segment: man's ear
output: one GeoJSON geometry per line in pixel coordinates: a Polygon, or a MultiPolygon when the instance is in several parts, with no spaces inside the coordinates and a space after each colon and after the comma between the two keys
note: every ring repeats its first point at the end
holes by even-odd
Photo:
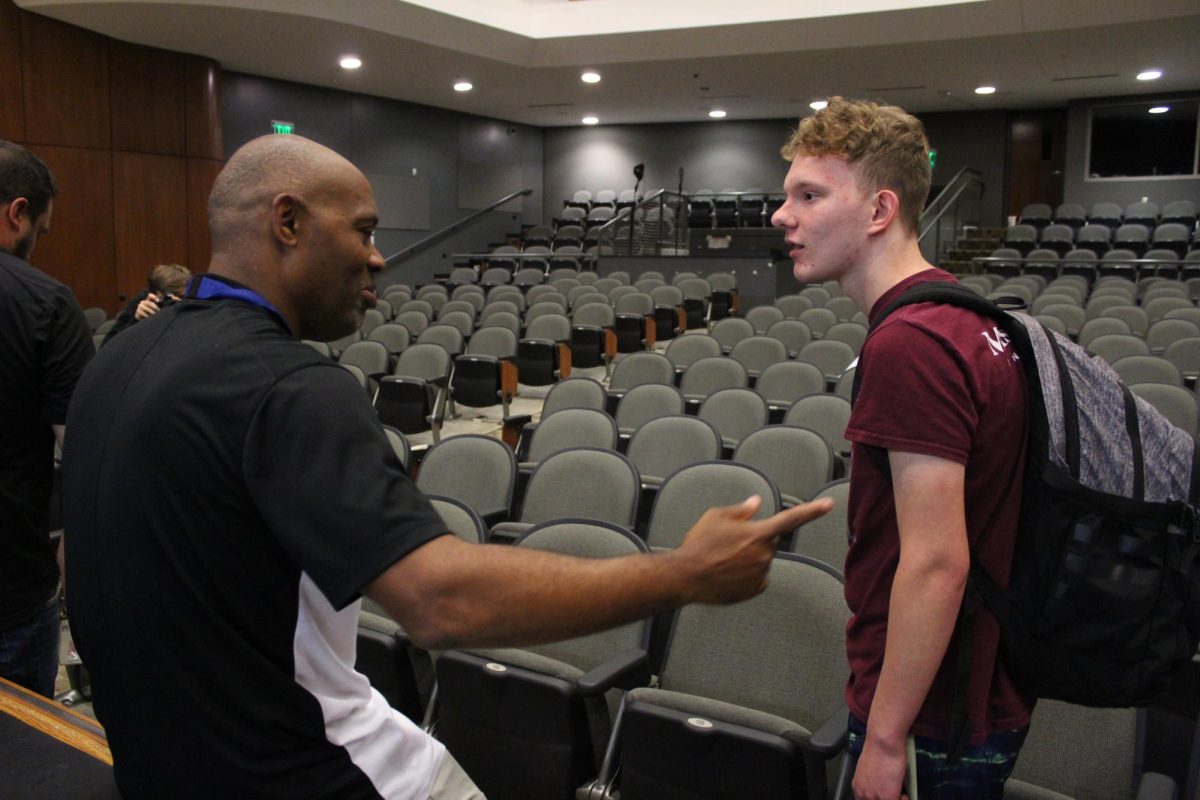
{"type": "Polygon", "coordinates": [[[18,197],[9,202],[3,209],[3,221],[7,227],[13,230],[19,230],[22,224],[21,221],[22,217],[28,217],[29,211],[28,207],[29,203],[28,199],[24,197],[18,197]]]}
{"type": "Polygon", "coordinates": [[[875,192],[871,220],[870,218],[868,232],[873,234],[882,232],[888,228],[899,215],[900,203],[898,195],[890,189],[881,189],[875,192]]]}
{"type": "Polygon", "coordinates": [[[301,207],[300,200],[293,195],[284,193],[273,198],[271,206],[271,225],[273,238],[282,245],[292,247],[297,243],[297,230],[301,207]]]}

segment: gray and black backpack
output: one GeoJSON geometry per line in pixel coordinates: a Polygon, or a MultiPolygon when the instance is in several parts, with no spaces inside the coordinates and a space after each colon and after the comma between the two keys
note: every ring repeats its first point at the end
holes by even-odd
{"type": "MultiPolygon", "coordinates": [[[[1008,337],[1028,377],[1029,433],[1019,529],[1010,584],[1002,590],[973,559],[970,584],[958,628],[969,636],[975,594],[999,620],[1005,664],[1018,687],[1032,695],[1091,706],[1116,707],[1148,705],[1165,690],[1176,671],[1191,659],[1200,640],[1200,454],[1197,438],[1171,424],[1149,404],[1134,396],[1105,362],[1021,312],[1011,313],[958,284],[931,281],[909,289],[873,321],[872,330],[894,310],[912,303],[935,302],[965,307],[995,321],[1008,337]]],[[[956,703],[956,739],[965,727],[965,683],[960,680],[962,701],[956,703]]],[[[961,680],[970,665],[959,663],[961,680]]]]}

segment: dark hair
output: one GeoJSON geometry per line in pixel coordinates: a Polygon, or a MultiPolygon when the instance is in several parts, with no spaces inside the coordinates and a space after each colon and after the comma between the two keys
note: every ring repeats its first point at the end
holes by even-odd
{"type": "Polygon", "coordinates": [[[26,198],[31,221],[41,216],[57,193],[58,188],[50,171],[43,161],[23,146],[8,141],[0,140],[0,205],[6,205],[19,198],[26,198]]]}

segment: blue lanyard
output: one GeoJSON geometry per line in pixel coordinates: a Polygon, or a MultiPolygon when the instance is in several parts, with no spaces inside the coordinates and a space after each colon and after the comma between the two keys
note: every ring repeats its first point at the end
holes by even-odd
{"type": "Polygon", "coordinates": [[[185,292],[185,297],[202,300],[235,299],[267,310],[277,317],[288,333],[292,333],[284,317],[270,302],[253,290],[222,277],[208,274],[200,274],[191,279],[185,292]]]}

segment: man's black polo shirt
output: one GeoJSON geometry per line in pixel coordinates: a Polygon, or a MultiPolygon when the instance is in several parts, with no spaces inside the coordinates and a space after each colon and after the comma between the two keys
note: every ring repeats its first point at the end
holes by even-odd
{"type": "Polygon", "coordinates": [[[102,348],[81,381],[70,411],[64,479],[69,607],[76,644],[91,673],[96,711],[107,732],[118,783],[125,797],[427,797],[429,782],[444,749],[393,710],[353,669],[359,592],[367,583],[410,551],[446,531],[446,526],[404,475],[360,386],[345,370],[290,336],[280,318],[264,307],[237,299],[185,300],[134,326],[102,348]]]}
{"type": "Polygon", "coordinates": [[[53,478],[54,437],[51,425],[65,424],[72,391],[94,351],[90,331],[78,305],[68,287],[17,258],[0,251],[0,632],[29,622],[54,594],[58,580],[58,568],[48,535],[49,509],[53,478]]]}

